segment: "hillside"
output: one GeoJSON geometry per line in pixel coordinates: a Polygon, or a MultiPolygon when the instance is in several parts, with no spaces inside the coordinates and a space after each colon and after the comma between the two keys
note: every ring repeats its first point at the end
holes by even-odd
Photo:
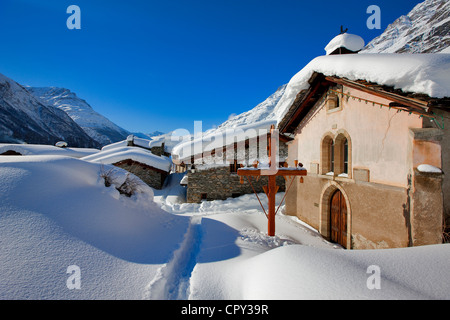
{"type": "Polygon", "coordinates": [[[384,33],[370,42],[361,53],[437,53],[442,51],[450,46],[450,2],[446,0],[428,0],[419,4],[408,14],[400,17],[394,22],[388,26],[384,33]]]}
{"type": "Polygon", "coordinates": [[[73,147],[99,147],[99,144],[85,133],[83,129],[78,125],[63,111],[46,105],[29,93],[24,87],[13,80],[5,76],[0,74],[0,142],[26,143],[39,144],[48,144],[53,145],[57,142],[63,140],[73,147]]]}
{"type": "Polygon", "coordinates": [[[108,119],[94,110],[86,101],[80,98],[73,92],[68,89],[53,87],[27,87],[27,90],[44,103],[64,111],[66,113],[93,139],[100,143],[101,145],[105,145],[126,139],[126,138],[130,133],[126,130],[118,126],[108,119]]]}

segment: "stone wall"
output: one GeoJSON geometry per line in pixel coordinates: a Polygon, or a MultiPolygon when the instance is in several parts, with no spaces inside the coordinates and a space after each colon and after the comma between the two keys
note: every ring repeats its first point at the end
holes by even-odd
{"type": "Polygon", "coordinates": [[[347,228],[348,240],[346,248],[350,249],[375,249],[405,247],[409,246],[411,229],[408,193],[407,188],[389,186],[380,184],[315,174],[308,174],[304,179],[304,183],[296,182],[289,192],[286,197],[286,214],[295,216],[319,231],[323,237],[329,240],[331,236],[330,221],[330,205],[331,197],[338,188],[343,194],[346,201],[347,211],[347,228]]]}
{"type": "Polygon", "coordinates": [[[163,156],[170,157],[170,153],[166,152],[165,148],[165,144],[163,142],[161,146],[154,146],[150,148],[151,152],[155,155],[159,156],[163,156]]]}
{"type": "Polygon", "coordinates": [[[428,173],[415,170],[412,181],[413,181],[411,211],[412,242],[414,246],[436,244],[442,243],[443,237],[443,228],[442,224],[444,216],[443,201],[442,182],[444,175],[439,173],[428,173]]]}
{"type": "Polygon", "coordinates": [[[163,171],[146,165],[138,162],[134,161],[128,159],[114,164],[114,165],[123,169],[131,173],[132,173],[138,177],[145,183],[151,187],[157,189],[161,189],[168,174],[168,173],[163,171]]]}
{"type": "MultiPolygon", "coordinates": [[[[260,193],[264,192],[262,186],[268,185],[268,177],[261,177],[258,182],[254,177],[251,181],[252,185],[251,186],[246,177],[243,178],[244,183],[240,184],[240,177],[235,173],[230,173],[230,166],[222,166],[224,167],[219,167],[201,170],[196,170],[195,173],[189,172],[188,173],[187,201],[191,203],[198,203],[202,200],[221,200],[246,194],[253,194],[252,184],[256,192],[260,193]]],[[[280,187],[279,192],[285,191],[285,181],[283,177],[277,177],[277,185],[280,187]]]]}
{"type": "Polygon", "coordinates": [[[338,189],[343,193],[347,203],[347,219],[348,227],[347,232],[350,236],[348,240],[347,249],[377,249],[439,244],[442,240],[443,200],[442,183],[443,175],[438,173],[421,173],[416,170],[410,180],[410,184],[408,188],[380,184],[364,181],[366,176],[362,175],[363,179],[359,180],[358,175],[354,175],[354,179],[342,178],[309,173],[304,179],[304,183],[296,182],[289,192],[286,197],[286,214],[296,216],[319,231],[326,239],[330,239],[330,203],[331,195],[338,189]]]}

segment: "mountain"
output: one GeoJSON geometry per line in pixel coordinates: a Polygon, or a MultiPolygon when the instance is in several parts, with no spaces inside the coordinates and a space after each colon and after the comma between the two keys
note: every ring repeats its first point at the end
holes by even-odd
{"type": "Polygon", "coordinates": [[[99,147],[99,144],[85,133],[82,128],[78,125],[63,111],[45,104],[35,97],[24,87],[13,80],[1,74],[0,75],[0,142],[14,143],[48,144],[53,145],[57,142],[62,140],[67,142],[72,147],[99,147]]]}
{"type": "Polygon", "coordinates": [[[384,33],[371,41],[361,53],[438,53],[450,47],[450,1],[446,0],[427,0],[414,7],[412,11],[407,15],[402,16],[388,26],[384,33]]]}
{"type": "Polygon", "coordinates": [[[249,111],[245,112],[241,114],[232,116],[232,117],[217,127],[216,129],[231,128],[242,125],[254,123],[267,120],[272,120],[276,119],[276,115],[274,112],[275,107],[283,95],[285,91],[287,84],[280,86],[276,91],[265,100],[249,111]]]}
{"type": "Polygon", "coordinates": [[[123,140],[130,134],[128,131],[118,126],[105,117],[93,110],[93,108],[84,100],[79,97],[68,89],[53,87],[27,87],[27,90],[45,104],[52,106],[64,111],[66,113],[93,139],[103,146],[109,144],[123,140]]]}

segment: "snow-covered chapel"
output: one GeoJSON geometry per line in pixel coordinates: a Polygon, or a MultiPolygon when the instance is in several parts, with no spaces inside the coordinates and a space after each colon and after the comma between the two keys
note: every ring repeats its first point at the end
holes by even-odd
{"type": "Polygon", "coordinates": [[[302,162],[309,173],[303,182],[297,181],[286,196],[286,213],[297,217],[317,229],[324,237],[349,249],[392,248],[435,244],[442,243],[445,224],[450,222],[450,180],[446,175],[450,170],[450,85],[447,78],[450,73],[450,54],[372,54],[358,53],[364,46],[364,41],[358,36],[344,33],[337,36],[326,46],[327,55],[316,58],[292,78],[280,103],[285,112],[278,126],[280,134],[291,135],[294,139],[288,143],[288,162],[291,166],[296,160],[302,162]]]}

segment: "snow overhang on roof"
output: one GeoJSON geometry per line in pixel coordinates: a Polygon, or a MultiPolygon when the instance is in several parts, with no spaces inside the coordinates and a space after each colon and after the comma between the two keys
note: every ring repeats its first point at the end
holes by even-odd
{"type": "Polygon", "coordinates": [[[172,151],[172,156],[175,161],[179,161],[209,152],[232,145],[237,142],[242,142],[251,139],[270,134],[270,129],[272,125],[276,126],[277,122],[276,120],[267,120],[246,125],[238,126],[231,128],[225,128],[222,130],[215,130],[209,133],[202,133],[200,137],[195,138],[190,141],[182,142],[175,146],[172,151]]]}
{"type": "Polygon", "coordinates": [[[363,81],[391,88],[403,94],[421,95],[436,100],[447,100],[450,96],[450,83],[449,79],[450,69],[450,54],[354,54],[352,55],[343,55],[321,56],[313,60],[292,78],[287,87],[284,95],[278,103],[277,109],[282,110],[279,124],[280,132],[285,133],[283,127],[292,115],[292,108],[297,100],[301,98],[300,93],[310,89],[316,75],[319,74],[329,78],[332,77],[344,79],[351,81],[363,81]]]}
{"type": "Polygon", "coordinates": [[[133,142],[134,146],[144,148],[149,150],[151,148],[150,144],[151,140],[136,137],[132,135],[128,135],[127,139],[114,143],[107,145],[102,148],[102,151],[111,150],[115,148],[119,148],[127,146],[129,142],[133,142]]]}
{"type": "Polygon", "coordinates": [[[169,158],[152,154],[151,152],[141,148],[131,147],[118,147],[120,148],[115,148],[101,151],[93,155],[82,158],[82,160],[106,164],[112,164],[120,162],[126,160],[132,160],[146,165],[169,173],[172,164],[169,158]]]}
{"type": "Polygon", "coordinates": [[[358,52],[364,48],[365,44],[364,39],[357,35],[345,33],[339,35],[332,39],[329,43],[325,48],[326,54],[329,55],[333,53],[340,48],[344,48],[352,52],[358,52]]]}

